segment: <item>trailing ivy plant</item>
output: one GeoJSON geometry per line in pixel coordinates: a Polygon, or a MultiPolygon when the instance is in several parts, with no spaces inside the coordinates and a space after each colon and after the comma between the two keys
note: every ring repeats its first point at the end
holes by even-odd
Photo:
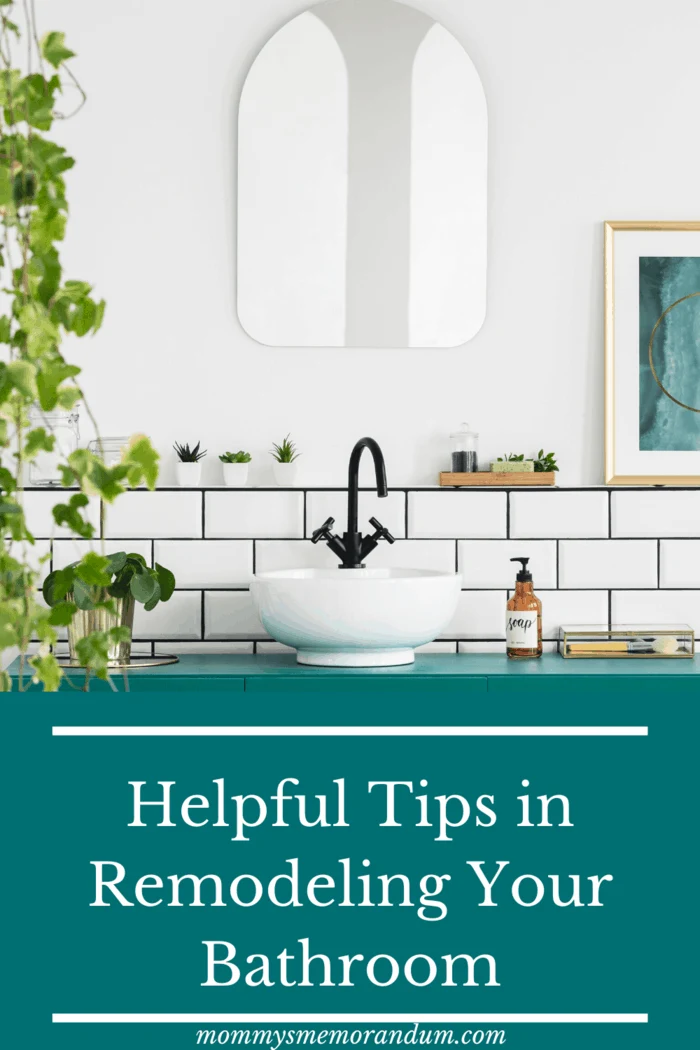
{"type": "MultiPolygon", "coordinates": [[[[31,679],[51,691],[58,689],[63,674],[52,651],[57,639],[57,628],[68,623],[74,611],[67,602],[48,608],[36,598],[44,560],[34,557],[32,524],[23,511],[24,470],[40,451],[59,453],[63,486],[78,491],[59,493],[52,509],[54,525],[86,540],[96,531],[87,514],[89,496],[97,496],[109,504],[129,486],[155,487],[158,455],[144,435],[136,435],[125,449],[119,464],[107,466],[102,457],[82,448],[64,456],[48,426],[29,423],[32,407],[42,413],[72,409],[80,400],[98,430],[78,378],[81,370],[64,355],[63,340],[98,332],[106,304],[94,296],[89,282],[65,278],[57,248],[65,234],[68,207],[64,176],[75,163],[63,147],[46,137],[55,120],[74,115],[63,111],[63,96],[79,98],[76,113],[86,98],[67,63],[73,56],[61,32],[49,32],[40,38],[34,23],[33,4],[0,0],[0,288],[3,294],[0,303],[0,657],[9,649],[20,649],[19,689],[26,688],[25,670],[29,664],[31,679]],[[33,639],[40,641],[38,652],[28,655],[33,639]]],[[[70,569],[76,578],[91,587],[108,573],[109,559],[94,551],[70,569]]],[[[107,643],[115,640],[108,631],[87,636],[91,667],[100,678],[107,678],[107,643]]],[[[1,672],[0,690],[12,688],[9,675],[1,672]]],[[[114,612],[114,604],[107,594],[100,604],[114,612]]]]}

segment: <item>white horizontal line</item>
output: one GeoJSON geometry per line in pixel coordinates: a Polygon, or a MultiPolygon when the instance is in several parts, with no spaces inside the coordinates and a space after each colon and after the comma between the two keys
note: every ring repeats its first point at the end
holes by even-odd
{"type": "Polygon", "coordinates": [[[648,736],[648,727],[644,726],[246,726],[52,726],[53,736],[186,736],[297,737],[306,736],[478,736],[648,736]]]}
{"type": "Polygon", "coordinates": [[[648,1023],[648,1014],[617,1013],[613,1014],[579,1013],[499,1013],[381,1014],[359,1014],[345,1013],[325,1014],[283,1013],[275,1014],[249,1013],[245,1014],[169,1013],[132,1014],[128,1013],[73,1013],[69,1014],[57,1013],[52,1015],[52,1023],[187,1023],[210,1024],[257,1024],[261,1023],[278,1024],[309,1024],[314,1023],[360,1025],[370,1023],[405,1023],[494,1024],[517,1023],[648,1023]]]}

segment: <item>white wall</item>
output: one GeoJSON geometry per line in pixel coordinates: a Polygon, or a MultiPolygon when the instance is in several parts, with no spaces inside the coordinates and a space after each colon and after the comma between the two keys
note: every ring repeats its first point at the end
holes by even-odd
{"type": "MultiPolygon", "coordinates": [[[[91,279],[109,302],[104,330],[77,353],[105,434],[146,430],[165,451],[174,440],[202,439],[210,450],[205,481],[219,481],[215,451],[243,446],[254,452],[254,482],[270,481],[265,450],[290,430],[304,451],[302,483],[342,483],[348,451],[356,438],[369,432],[384,445],[391,484],[430,483],[447,463],[447,432],[465,418],[480,431],[483,456],[544,446],[559,453],[563,484],[598,483],[602,478],[602,220],[607,219],[685,219],[698,218],[700,145],[694,126],[694,105],[700,93],[700,5],[694,0],[634,0],[591,0],[577,4],[555,0],[420,0],[419,7],[440,20],[463,42],[481,75],[490,109],[489,282],[487,320],[475,340],[458,350],[287,350],[260,347],[244,334],[235,314],[235,107],[247,67],[270,33],[308,4],[294,0],[119,0],[37,0],[41,29],[63,29],[79,58],[74,66],[91,98],[80,116],[58,129],[80,162],[68,178],[72,215],[65,255],[72,276],[91,279]]],[[[164,481],[172,479],[172,459],[166,455],[164,481]]]]}

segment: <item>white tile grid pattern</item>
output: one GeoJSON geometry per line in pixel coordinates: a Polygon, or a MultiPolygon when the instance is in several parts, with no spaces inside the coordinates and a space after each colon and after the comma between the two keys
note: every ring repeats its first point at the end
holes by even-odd
{"type": "MultiPolygon", "coordinates": [[[[503,651],[505,605],[517,567],[508,559],[521,555],[531,558],[535,589],[543,601],[545,649],[552,649],[559,625],[578,622],[689,622],[700,631],[700,491],[577,490],[466,492],[418,489],[394,491],[381,502],[373,493],[360,493],[360,520],[375,514],[398,537],[394,546],[382,543],[371,556],[376,566],[408,566],[463,573],[462,594],[453,621],[426,651],[503,651]]],[[[333,566],[337,561],[324,545],[313,546],[302,537],[333,513],[338,531],[344,531],[345,495],[343,491],[238,490],[130,492],[109,511],[105,549],[133,549],[172,568],[179,584],[174,596],[150,613],[137,606],[134,637],[141,650],[159,652],[284,652],[265,632],[254,611],[248,588],[253,573],[310,565],[333,566]]],[[[52,551],[52,567],[63,566],[99,543],[75,542],[52,530],[47,509],[57,494],[34,490],[27,492],[27,508],[37,536],[54,534],[53,544],[43,537],[34,550],[36,556],[52,551]]],[[[99,507],[91,507],[92,520],[99,521],[99,507]]]]}

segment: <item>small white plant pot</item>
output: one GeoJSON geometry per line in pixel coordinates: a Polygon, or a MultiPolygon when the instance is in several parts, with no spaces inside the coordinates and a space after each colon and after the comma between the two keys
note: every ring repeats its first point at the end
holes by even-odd
{"type": "Polygon", "coordinates": [[[198,462],[177,462],[176,469],[177,484],[181,487],[199,487],[201,479],[201,464],[198,462]]]}
{"type": "Polygon", "coordinates": [[[298,469],[296,462],[284,463],[273,461],[273,471],[275,483],[281,487],[290,487],[294,486],[297,475],[298,469]]]}
{"type": "Polygon", "coordinates": [[[248,463],[222,463],[223,468],[224,484],[228,487],[244,487],[247,482],[249,466],[248,463]]]}

